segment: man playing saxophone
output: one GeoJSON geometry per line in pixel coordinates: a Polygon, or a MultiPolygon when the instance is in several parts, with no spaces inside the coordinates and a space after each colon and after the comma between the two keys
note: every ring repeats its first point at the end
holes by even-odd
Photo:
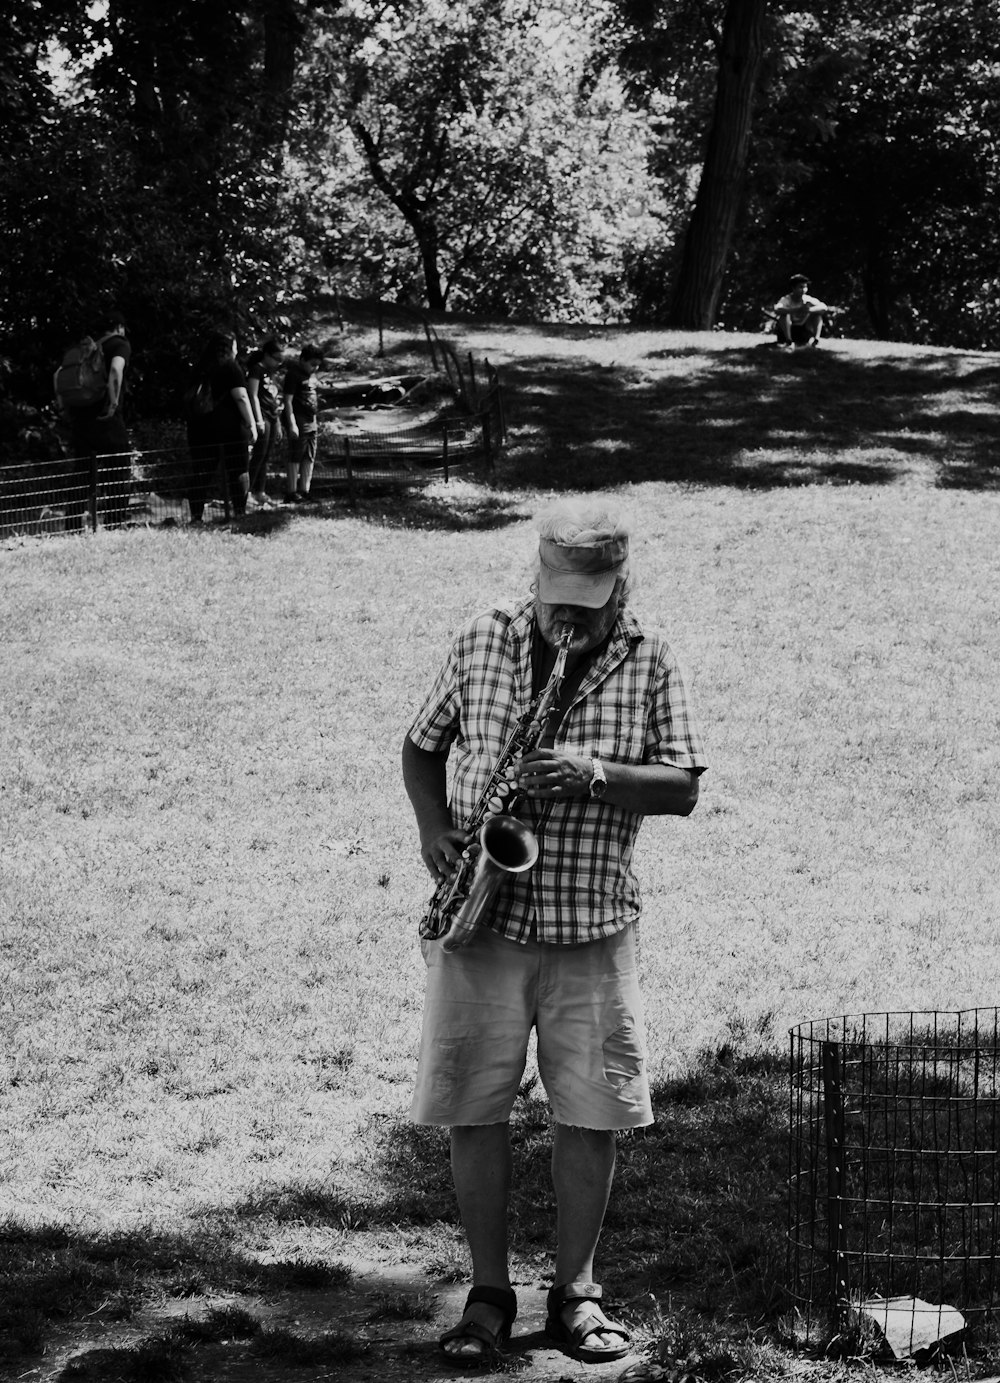
{"type": "Polygon", "coordinates": [[[404,783],[416,817],[424,861],[437,885],[451,876],[473,841],[466,827],[519,717],[544,688],[559,687],[539,740],[512,768],[520,818],[535,835],[538,860],[501,883],[468,944],[449,951],[439,941],[423,940],[427,982],[419,1065],[411,1112],[414,1122],[451,1127],[452,1175],[472,1261],[473,1283],[461,1321],[440,1340],[446,1355],[462,1367],[488,1362],[509,1336],[518,1305],[509,1280],[507,1216],[512,1164],[508,1123],[523,1074],[531,1028],[536,1029],[538,1069],[555,1119],[552,1168],[556,1205],[555,1286],[548,1292],[546,1333],[581,1361],[621,1359],[630,1349],[626,1328],[604,1315],[593,1264],[614,1174],[617,1131],[652,1123],[636,965],[636,930],[641,904],[630,861],[643,816],[691,814],[705,760],[676,661],[663,638],[642,629],[628,605],[631,580],[628,519],[612,499],[591,497],[556,504],[540,518],[536,579],[529,598],[475,617],[459,634],[403,744],[404,783]],[[560,645],[565,666],[552,678],[560,645]]]}

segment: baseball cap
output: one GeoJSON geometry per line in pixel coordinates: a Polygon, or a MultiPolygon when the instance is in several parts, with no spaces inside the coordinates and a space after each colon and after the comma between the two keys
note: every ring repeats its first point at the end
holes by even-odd
{"type": "Polygon", "coordinates": [[[593,608],[602,608],[611,597],[617,578],[622,574],[628,554],[628,538],[615,538],[597,546],[579,547],[563,545],[543,537],[539,544],[540,565],[537,597],[545,604],[565,604],[593,608]]]}

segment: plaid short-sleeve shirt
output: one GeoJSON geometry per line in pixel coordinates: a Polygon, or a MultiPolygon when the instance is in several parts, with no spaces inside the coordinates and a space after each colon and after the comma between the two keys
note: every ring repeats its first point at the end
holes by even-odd
{"type": "MultiPolygon", "coordinates": [[[[610,936],[638,918],[641,898],[632,866],[634,844],[643,817],[603,801],[578,798],[559,802],[524,801],[517,815],[533,829],[540,845],[539,858],[530,872],[501,885],[488,926],[511,939],[526,941],[534,924],[539,941],[572,944],[610,936]]],[[[448,656],[408,733],[415,746],[430,753],[450,752],[452,818],[459,826],[470,818],[492,770],[518,718],[531,700],[531,651],[535,604],[529,599],[510,609],[494,609],[472,620],[455,639],[448,656]]],[[[633,614],[620,613],[603,655],[585,675],[557,730],[555,747],[616,763],[669,765],[699,772],[706,766],[699,735],[675,659],[664,639],[644,634],[633,614]]]]}

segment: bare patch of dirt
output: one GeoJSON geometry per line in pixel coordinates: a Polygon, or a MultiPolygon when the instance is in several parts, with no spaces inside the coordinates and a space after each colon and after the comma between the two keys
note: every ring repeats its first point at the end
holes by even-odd
{"type": "MultiPolygon", "coordinates": [[[[279,1294],[268,1298],[196,1298],[148,1309],[127,1324],[79,1326],[50,1337],[43,1360],[21,1363],[11,1376],[22,1383],[64,1383],[71,1379],[105,1383],[136,1379],[135,1352],[153,1347],[186,1318],[195,1322],[210,1311],[234,1305],[255,1317],[266,1332],[286,1331],[309,1342],[337,1333],[358,1347],[356,1356],[309,1364],[259,1356],[250,1339],[236,1339],[200,1344],[185,1355],[181,1373],[149,1372],[146,1377],[185,1379],[189,1383],[284,1383],[338,1379],[338,1383],[407,1383],[411,1380],[433,1383],[484,1375],[484,1369],[449,1365],[436,1345],[439,1336],[460,1318],[468,1285],[431,1281],[419,1267],[360,1261],[346,1287],[279,1294]]],[[[619,1378],[639,1354],[605,1364],[583,1364],[564,1353],[544,1336],[546,1284],[536,1281],[515,1281],[520,1310],[511,1340],[497,1373],[529,1376],[540,1383],[600,1383],[619,1378]]]]}

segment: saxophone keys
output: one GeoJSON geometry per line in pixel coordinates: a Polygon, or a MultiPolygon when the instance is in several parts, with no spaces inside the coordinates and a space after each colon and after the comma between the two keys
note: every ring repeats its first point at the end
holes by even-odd
{"type": "Polygon", "coordinates": [[[501,811],[503,804],[503,795],[498,794],[490,798],[488,804],[490,811],[495,814],[501,811]]]}

